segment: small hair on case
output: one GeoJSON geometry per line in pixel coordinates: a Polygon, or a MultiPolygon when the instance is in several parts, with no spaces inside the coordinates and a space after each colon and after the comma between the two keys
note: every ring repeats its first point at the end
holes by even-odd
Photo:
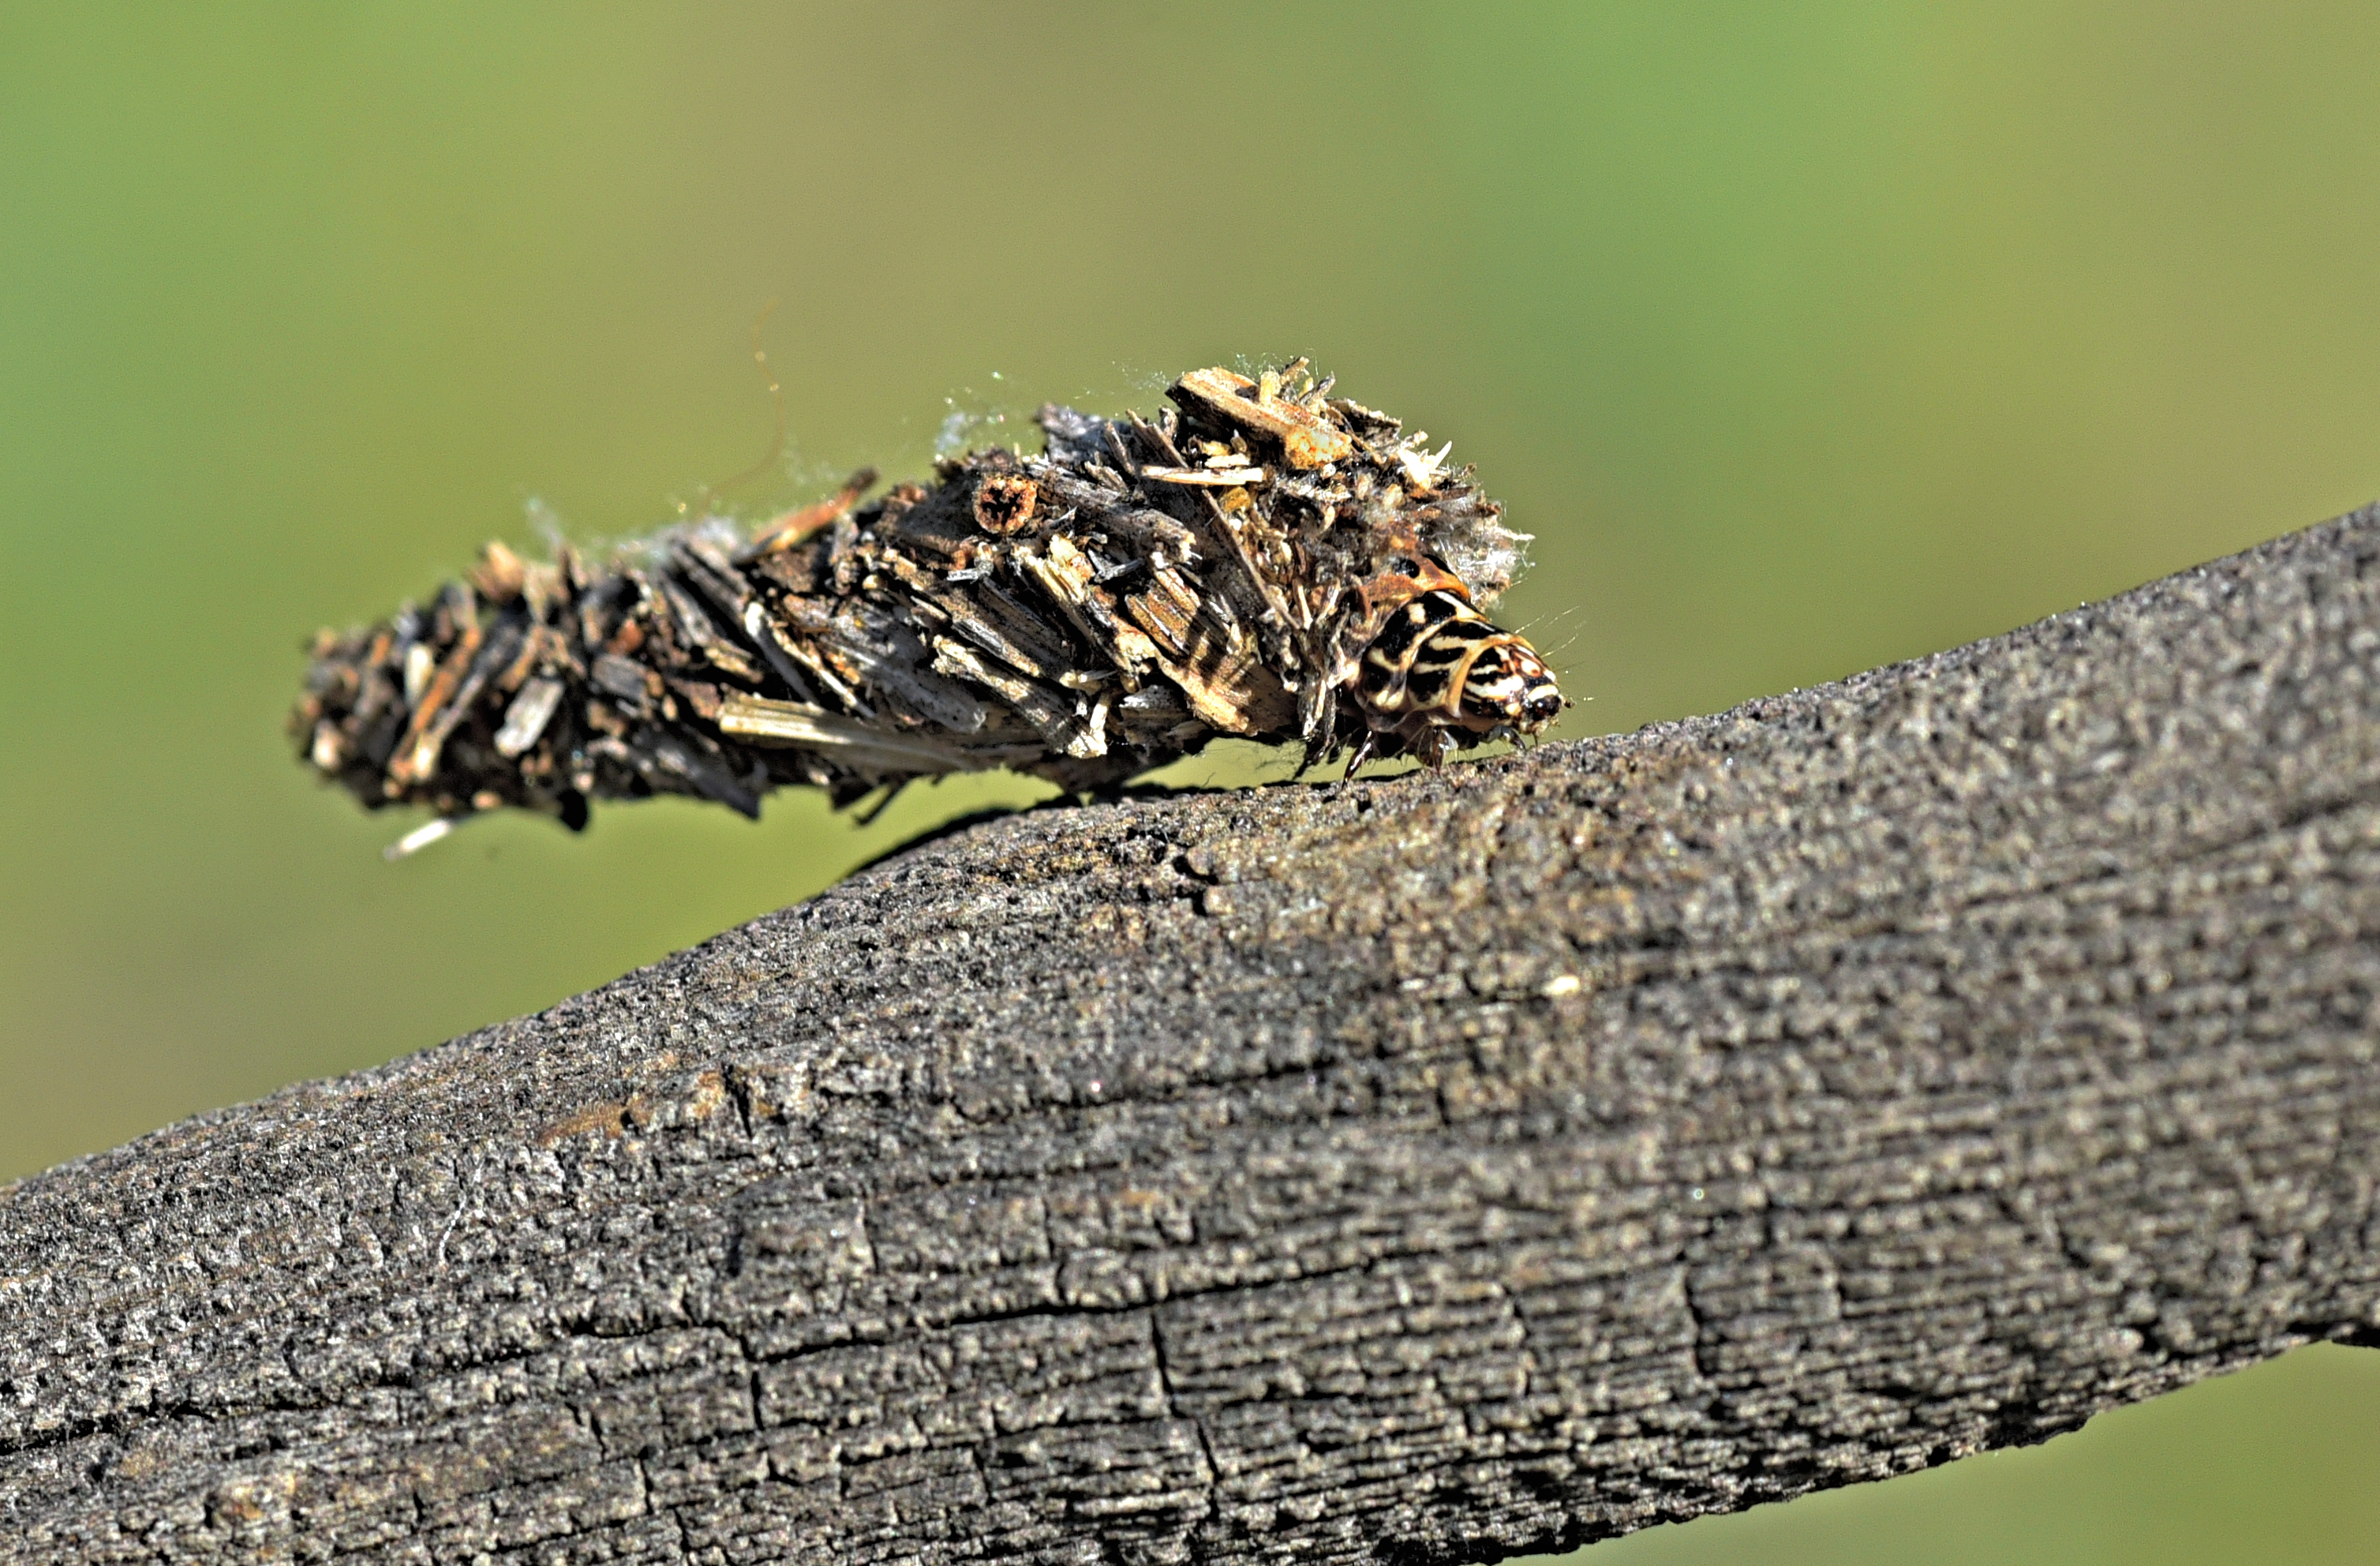
{"type": "Polygon", "coordinates": [[[1484,615],[1520,567],[1524,542],[1471,479],[1391,418],[1339,396],[1301,360],[1252,380],[1221,368],[1182,375],[1154,421],[1042,407],[1040,455],[995,446],[938,462],[933,487],[905,483],[863,505],[877,475],[863,470],[836,495],[770,521],[747,538],[720,517],[664,529],[597,568],[565,544],[541,564],[492,541],[466,579],[368,629],[320,635],[290,728],[307,762],[367,805],[428,805],[440,818],[398,845],[408,852],[466,817],[509,805],[584,826],[592,799],[690,794],[757,816],[762,795],[783,783],[822,787],[839,807],[917,777],[1001,767],[1094,791],[1196,751],[1218,735],[1302,743],[1306,763],[1414,757],[1432,767],[1468,744],[1536,736],[1566,702],[1530,643],[1484,615]]]}

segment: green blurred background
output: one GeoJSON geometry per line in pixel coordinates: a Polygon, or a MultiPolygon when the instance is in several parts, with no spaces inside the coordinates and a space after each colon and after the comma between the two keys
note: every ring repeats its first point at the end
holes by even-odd
{"type": "MultiPolygon", "coordinates": [[[[2367,5],[1900,6],[1815,0],[1794,6],[889,8],[344,6],[118,11],[0,5],[1,911],[0,1178],[300,1078],[365,1065],[549,1002],[817,889],[942,817],[1038,791],[999,780],[915,790],[868,831],[783,796],[759,825],[674,802],[601,811],[582,841],[540,820],[491,822],[395,868],[377,850],[411,823],[314,787],[280,731],[311,629],[376,616],[462,566],[487,536],[535,544],[523,504],[540,496],[581,537],[630,535],[767,450],[772,418],[747,356],[753,319],[785,381],[794,446],[744,508],[812,497],[863,461],[915,473],[951,413],[1016,419],[1046,397],[1148,407],[1171,371],[1241,357],[1311,352],[1353,394],[1450,438],[1537,539],[1537,568],[1508,602],[1586,703],[1564,732],[1620,731],[1969,640],[2321,519],[2380,494],[2378,9],[2367,5]]],[[[2107,1419],[2044,1449],[1601,1546],[1588,1561],[2358,1561],[2380,1559],[2380,1356],[2322,1348],[2107,1419]]],[[[1266,769],[1242,754],[1187,774],[1237,782],[1266,769]]]]}

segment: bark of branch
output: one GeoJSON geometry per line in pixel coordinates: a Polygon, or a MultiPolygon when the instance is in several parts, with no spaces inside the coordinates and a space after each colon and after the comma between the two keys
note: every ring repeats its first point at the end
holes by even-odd
{"type": "Polygon", "coordinates": [[[247,1553],[363,1560],[1489,1560],[2018,1443],[2315,1336],[2380,1342],[2380,512],[2367,512],[1974,647],[1699,720],[1423,777],[1044,810],[973,828],[592,994],[386,1067],[185,1123],[0,1195],[0,1487],[8,1559],[152,1561],[247,1553]]]}

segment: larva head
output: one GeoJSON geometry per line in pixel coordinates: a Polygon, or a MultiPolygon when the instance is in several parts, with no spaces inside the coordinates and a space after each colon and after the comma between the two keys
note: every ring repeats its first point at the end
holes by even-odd
{"type": "Polygon", "coordinates": [[[1349,696],[1373,735],[1399,734],[1402,747],[1427,757],[1441,756],[1452,746],[1498,735],[1531,736],[1548,726],[1565,704],[1549,669],[1523,636],[1499,627],[1477,611],[1461,581],[1424,557],[1418,566],[1402,560],[1359,589],[1368,613],[1362,626],[1370,636],[1354,662],[1349,696]]]}
{"type": "Polygon", "coordinates": [[[1500,727],[1509,727],[1523,734],[1535,734],[1549,725],[1566,705],[1552,674],[1532,646],[1516,633],[1505,632],[1483,647],[1470,663],[1463,683],[1459,710],[1462,725],[1480,734],[1500,727]]]}

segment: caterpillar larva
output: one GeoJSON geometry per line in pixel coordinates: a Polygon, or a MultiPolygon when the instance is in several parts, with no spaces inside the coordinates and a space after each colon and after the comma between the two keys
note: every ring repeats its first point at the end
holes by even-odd
{"type": "Polygon", "coordinates": [[[492,542],[468,578],[370,629],[320,637],[292,727],[309,761],[368,805],[428,804],[441,819],[410,844],[468,815],[510,805],[583,825],[591,800],[680,792],[757,814],[762,794],[782,783],[816,784],[841,805],[917,776],[1003,767],[1090,791],[1196,751],[1216,735],[1302,742],[1309,764],[1353,749],[1355,761],[1411,755],[1432,766],[1463,745],[1538,734],[1565,705],[1551,674],[1525,639],[1483,615],[1518,567],[1522,542],[1471,480],[1387,416],[1333,395],[1298,362],[1253,381],[1219,368],[1181,376],[1155,421],[1041,409],[1042,454],[993,447],[939,463],[933,488],[905,484],[863,505],[873,474],[743,539],[722,520],[670,529],[604,570],[565,547],[540,564],[492,542]]]}

